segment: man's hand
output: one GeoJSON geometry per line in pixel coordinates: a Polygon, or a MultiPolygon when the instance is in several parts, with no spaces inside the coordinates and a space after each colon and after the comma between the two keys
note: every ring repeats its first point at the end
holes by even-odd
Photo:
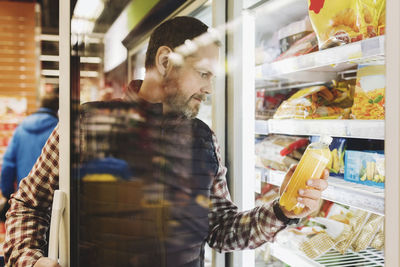
{"type": "Polygon", "coordinates": [[[57,263],[58,262],[54,260],[46,257],[42,257],[35,263],[34,267],[62,267],[57,263]]]}
{"type": "MultiPolygon", "coordinates": [[[[329,186],[327,180],[329,176],[329,172],[326,168],[322,174],[321,179],[311,179],[307,181],[308,189],[299,189],[299,195],[298,202],[304,205],[304,208],[302,212],[296,215],[293,211],[288,211],[282,206],[281,209],[286,217],[291,218],[301,218],[306,216],[312,213],[318,209],[321,197],[321,192],[329,186]]],[[[282,195],[283,191],[286,187],[291,177],[292,176],[297,165],[295,165],[290,168],[285,177],[280,189],[280,195],[282,195]]]]}

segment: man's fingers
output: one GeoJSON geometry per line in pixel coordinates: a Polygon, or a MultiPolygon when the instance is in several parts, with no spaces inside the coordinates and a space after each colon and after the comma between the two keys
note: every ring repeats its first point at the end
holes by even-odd
{"type": "Polygon", "coordinates": [[[324,169],[323,173],[322,174],[321,179],[327,180],[329,177],[329,170],[328,169],[324,169]]]}
{"type": "Polygon", "coordinates": [[[307,198],[315,200],[317,200],[321,198],[321,192],[320,190],[310,189],[300,189],[299,192],[299,196],[303,198],[307,198]]]}
{"type": "Polygon", "coordinates": [[[305,208],[307,208],[312,212],[318,209],[319,205],[319,200],[316,200],[308,198],[298,197],[298,202],[305,206],[305,208]]]}
{"type": "Polygon", "coordinates": [[[328,186],[328,184],[327,180],[323,179],[309,179],[307,182],[307,186],[313,187],[313,188],[321,191],[325,190],[328,186]]]}

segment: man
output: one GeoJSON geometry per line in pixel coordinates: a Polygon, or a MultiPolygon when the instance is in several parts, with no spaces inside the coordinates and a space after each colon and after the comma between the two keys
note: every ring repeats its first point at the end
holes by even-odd
{"type": "MultiPolygon", "coordinates": [[[[304,190],[299,202],[305,206],[304,210],[299,216],[280,208],[278,201],[249,211],[239,212],[230,199],[225,177],[227,169],[221,164],[221,157],[216,137],[206,125],[195,118],[206,94],[210,94],[219,52],[218,44],[202,39],[199,46],[190,53],[179,48],[187,39],[193,39],[207,32],[207,26],[196,19],[188,17],[177,17],[160,25],[151,36],[146,57],[146,76],[143,82],[133,81],[125,98],[126,102],[138,103],[139,109],[130,116],[141,119],[126,127],[121,123],[124,130],[135,131],[141,121],[151,121],[146,126],[144,135],[141,127],[138,136],[151,142],[144,142],[143,152],[130,146],[135,139],[112,138],[118,147],[132,153],[143,153],[143,158],[150,157],[144,164],[150,164],[151,168],[144,171],[151,182],[142,179],[138,182],[147,183],[142,193],[146,196],[155,196],[150,192],[162,192],[156,195],[168,207],[167,214],[150,200],[145,205],[142,198],[139,205],[150,207],[147,211],[154,210],[156,219],[147,217],[141,213],[128,217],[129,222],[126,226],[131,231],[137,230],[134,226],[138,217],[144,216],[151,226],[154,222],[159,233],[153,234],[150,230],[143,242],[143,247],[138,246],[127,251],[133,255],[132,261],[126,262],[118,266],[202,266],[202,251],[205,240],[212,247],[220,251],[227,251],[257,247],[266,242],[272,241],[276,233],[282,229],[295,218],[305,216],[317,209],[321,193],[328,185],[325,179],[309,180],[310,189],[304,190]]],[[[4,248],[6,261],[13,266],[57,266],[57,264],[44,256],[42,248],[46,246],[45,236],[49,223],[53,192],[58,188],[58,127],[56,127],[43,150],[42,156],[33,168],[31,172],[22,182],[19,191],[13,195],[6,225],[7,230],[4,248]]],[[[107,106],[107,113],[123,114],[115,106],[122,106],[130,104],[114,102],[107,106]]],[[[100,109],[102,115],[106,112],[99,103],[94,110],[90,108],[84,112],[90,115],[100,109]]],[[[137,244],[130,240],[116,241],[103,242],[104,246],[114,243],[118,246],[122,241],[137,244]]],[[[90,156],[89,150],[100,147],[87,145],[81,152],[90,156]]],[[[129,162],[127,153],[120,153],[124,160],[129,162]]],[[[90,233],[83,232],[91,242],[90,233]]],[[[138,231],[148,229],[142,225],[138,231]]],[[[91,224],[88,230],[99,225],[91,224]]],[[[83,135],[86,141],[91,135],[83,135]]],[[[288,173],[287,178],[291,176],[293,169],[288,173]]],[[[322,178],[329,176],[326,171],[322,178]]],[[[143,146],[143,142],[139,142],[138,146],[143,146]]],[[[132,164],[142,165],[134,161],[132,164]]]]}
{"type": "MultiPolygon", "coordinates": [[[[45,143],[58,122],[58,115],[57,115],[59,103],[58,92],[58,88],[47,92],[41,97],[41,106],[36,112],[25,118],[22,122],[16,129],[4,155],[1,173],[1,189],[3,196],[9,199],[11,194],[15,191],[15,184],[19,185],[20,181],[27,176],[40,154],[45,143]]],[[[4,222],[6,209],[1,214],[2,219],[4,222]]]]}

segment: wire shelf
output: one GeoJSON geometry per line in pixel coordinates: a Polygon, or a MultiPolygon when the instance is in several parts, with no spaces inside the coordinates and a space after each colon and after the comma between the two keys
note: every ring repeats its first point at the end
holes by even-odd
{"type": "Polygon", "coordinates": [[[333,249],[329,251],[322,256],[315,260],[317,262],[323,266],[330,267],[334,266],[347,267],[366,266],[371,267],[380,266],[384,266],[384,255],[383,251],[379,251],[372,248],[367,248],[369,249],[359,252],[348,251],[343,255],[333,249]]]}

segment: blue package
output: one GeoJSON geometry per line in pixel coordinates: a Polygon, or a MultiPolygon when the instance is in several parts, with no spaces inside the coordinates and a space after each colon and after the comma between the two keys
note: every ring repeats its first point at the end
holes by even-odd
{"type": "MultiPolygon", "coordinates": [[[[328,170],[329,168],[330,176],[333,176],[343,178],[344,176],[345,163],[344,162],[344,157],[347,144],[347,140],[345,138],[337,137],[333,137],[333,139],[329,147],[329,148],[331,152],[331,159],[328,164],[327,166],[328,170]]],[[[310,138],[310,142],[316,142],[318,141],[320,137],[318,136],[311,136],[310,138]]]]}
{"type": "Polygon", "coordinates": [[[349,150],[345,152],[345,168],[344,179],[348,181],[377,187],[384,188],[385,172],[384,155],[380,153],[376,152],[355,151],[349,150]]]}

